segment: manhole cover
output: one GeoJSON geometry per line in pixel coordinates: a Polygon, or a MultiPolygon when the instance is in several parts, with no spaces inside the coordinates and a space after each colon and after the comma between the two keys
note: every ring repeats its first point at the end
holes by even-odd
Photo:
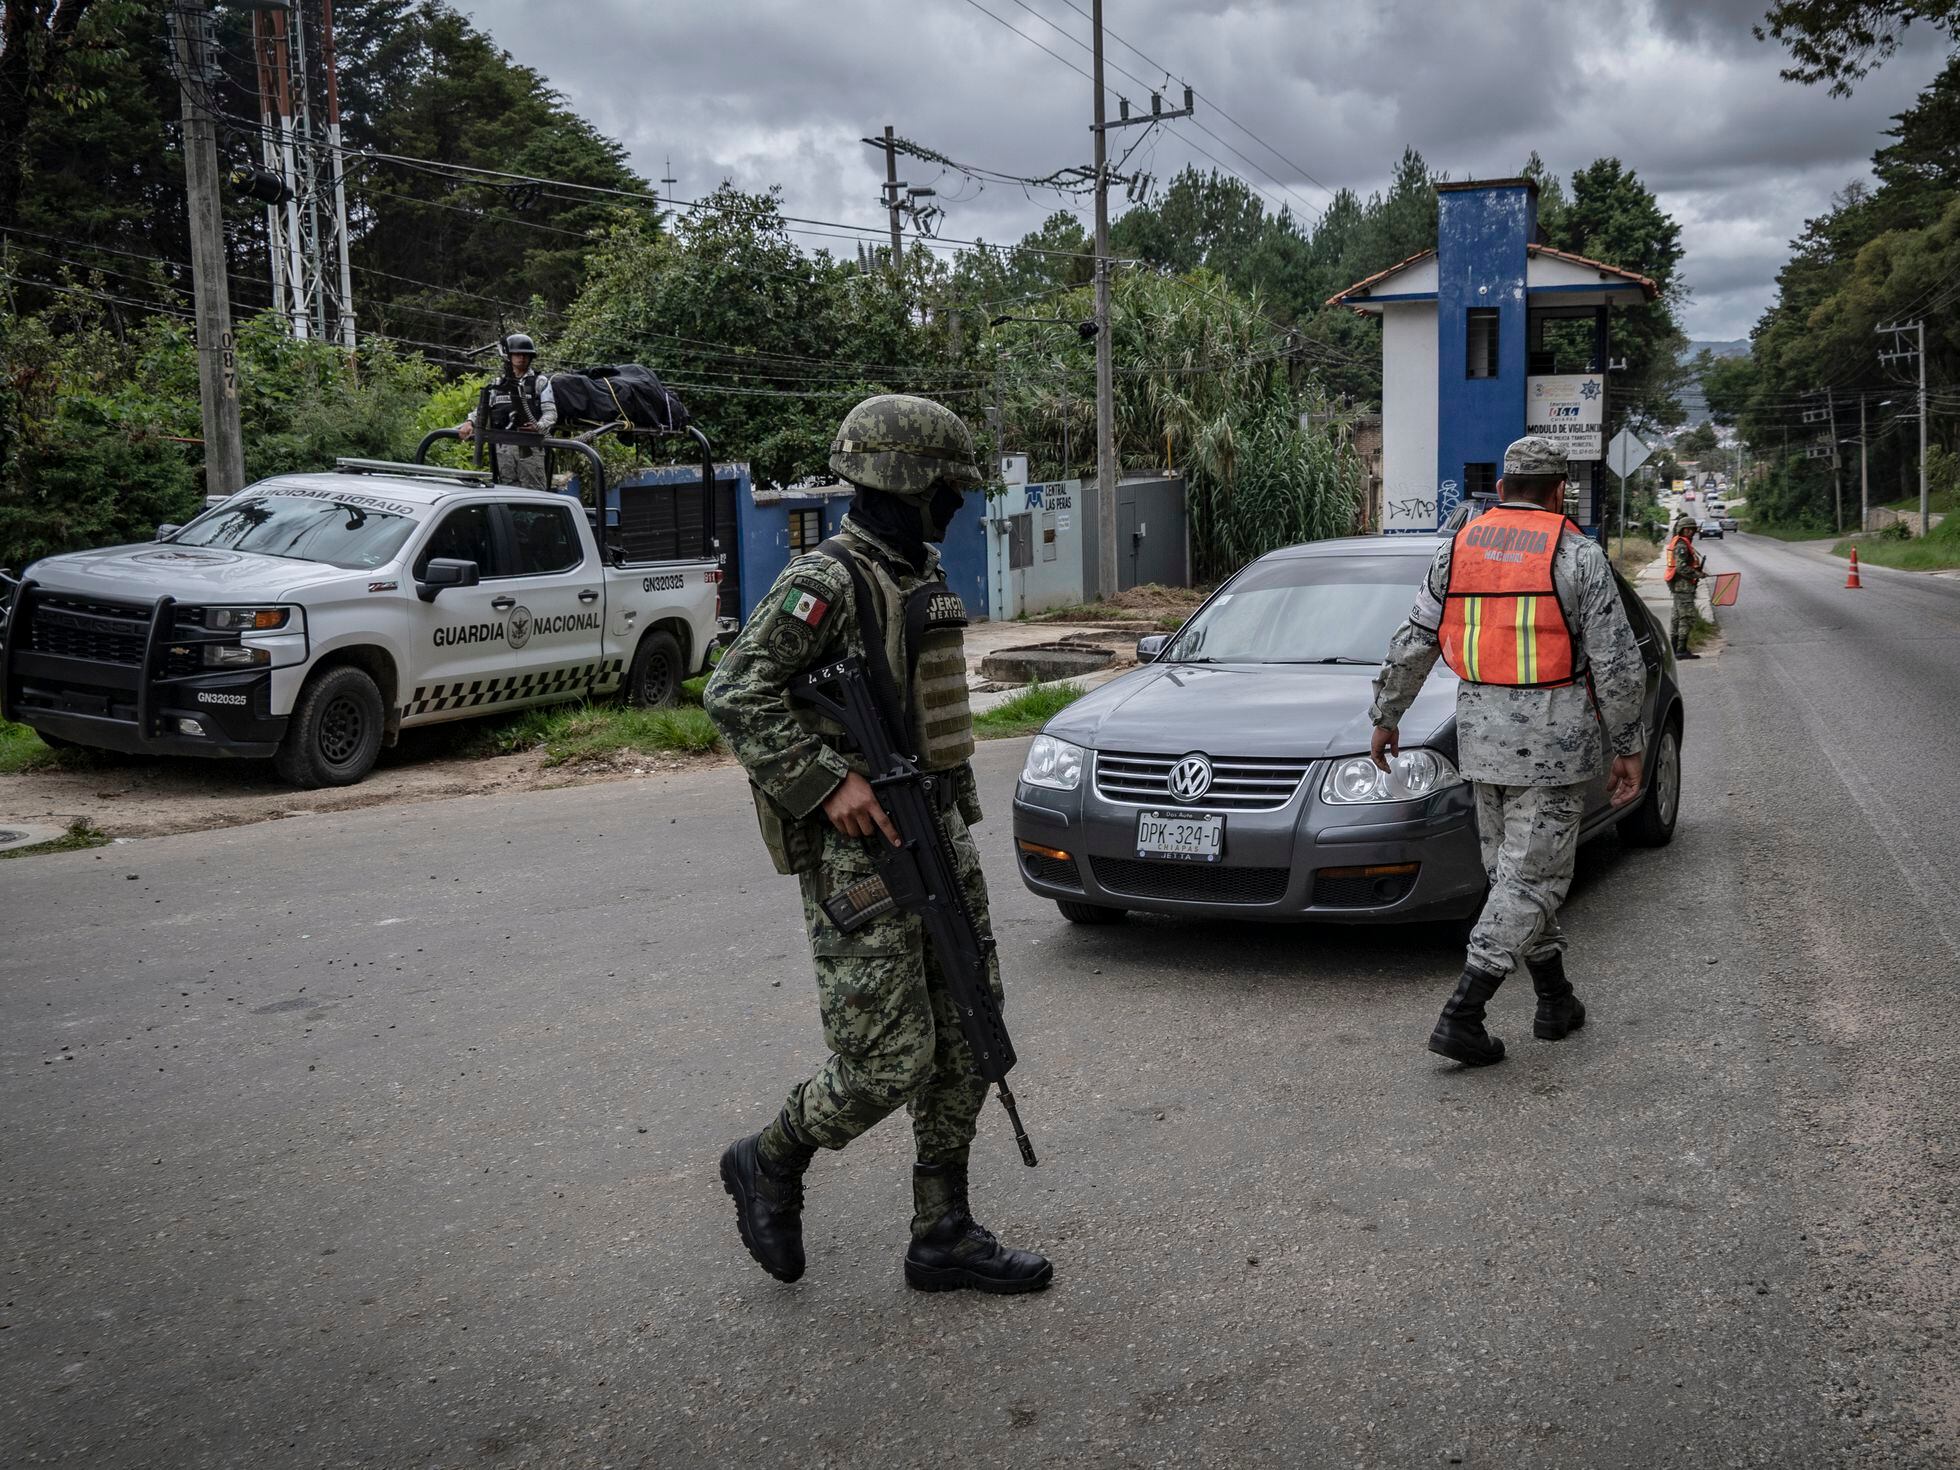
{"type": "Polygon", "coordinates": [[[36,845],[56,839],[63,835],[61,827],[24,825],[0,827],[0,852],[36,845]]]}
{"type": "Polygon", "coordinates": [[[28,834],[16,829],[0,828],[0,847],[5,847],[24,838],[28,834]]]}

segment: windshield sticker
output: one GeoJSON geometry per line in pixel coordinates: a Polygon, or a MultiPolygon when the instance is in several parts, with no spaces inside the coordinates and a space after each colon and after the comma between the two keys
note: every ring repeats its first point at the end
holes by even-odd
{"type": "Polygon", "coordinates": [[[330,492],[299,487],[283,488],[263,493],[260,498],[268,499],[283,498],[318,499],[349,507],[414,518],[429,509],[406,503],[390,501],[379,497],[335,491],[330,492]]]}

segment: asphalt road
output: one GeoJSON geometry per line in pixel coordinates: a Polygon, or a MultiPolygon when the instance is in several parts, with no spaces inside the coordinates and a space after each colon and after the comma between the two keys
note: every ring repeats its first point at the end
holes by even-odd
{"type": "Polygon", "coordinates": [[[1684,667],[1690,709],[1684,820],[1669,850],[1586,849],[1568,920],[1589,1027],[1560,1045],[1531,1040],[1529,984],[1508,983],[1493,1010],[1513,1059],[1480,1073],[1451,1068],[1421,1046],[1460,959],[1436,934],[1155,922],[1075,930],[1014,880],[1005,817],[1020,741],[982,749],[986,847],[1022,1065],[1015,1086],[1044,1162],[1024,1170],[991,1103],[975,1158],[976,1205],[1003,1236],[1053,1254],[1058,1282],[1041,1298],[918,1297],[902,1286],[909,1136],[896,1121],[811,1173],[808,1277],[783,1288],[742,1254],[713,1165],[820,1056],[793,885],[769,873],[734,772],[316,817],[0,864],[1,1461],[119,1466],[755,1466],[1064,1465],[1648,1467],[1951,1466],[1960,1455],[1955,1283],[1960,1033],[1947,1014],[1960,963],[1949,826],[1959,808],[1960,584],[1867,571],[1862,594],[1816,553],[1739,538],[1711,557],[1746,574],[1723,654],[1684,667]]]}

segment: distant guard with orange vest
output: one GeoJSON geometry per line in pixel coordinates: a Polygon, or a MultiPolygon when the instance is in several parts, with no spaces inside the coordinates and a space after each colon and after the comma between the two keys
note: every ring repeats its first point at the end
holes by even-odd
{"type": "Polygon", "coordinates": [[[1689,641],[1696,621],[1698,586],[1707,574],[1705,560],[1695,549],[1693,539],[1696,532],[1695,521],[1684,517],[1678,523],[1668,542],[1665,554],[1664,578],[1672,596],[1671,638],[1677,658],[1698,659],[1699,655],[1690,650],[1689,641]]]}
{"type": "Polygon", "coordinates": [[[1588,787],[1605,769],[1611,745],[1610,798],[1617,807],[1633,800],[1641,790],[1645,669],[1604,551],[1561,513],[1567,462],[1559,446],[1536,436],[1517,440],[1506,449],[1497,507],[1470,521],[1438,552],[1410,615],[1393,636],[1375,689],[1371,756],[1383,771],[1399,752],[1398,723],[1440,657],[1458,676],[1458,768],[1473,783],[1489,896],[1469,940],[1465,969],[1428,1042],[1430,1050],[1472,1067],[1501,1061],[1505,1047],[1484,1026],[1485,1006],[1520,959],[1531,971],[1537,998],[1534,1035],[1559,1040],[1584,1024],[1586,1012],[1564,972],[1565,936],[1556,917],[1571,882],[1588,787]]]}

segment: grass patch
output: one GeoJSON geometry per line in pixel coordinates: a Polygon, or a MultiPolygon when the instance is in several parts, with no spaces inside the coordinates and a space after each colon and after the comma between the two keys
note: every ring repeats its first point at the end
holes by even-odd
{"type": "Polygon", "coordinates": [[[1718,625],[1707,618],[1697,611],[1689,635],[1688,643],[1691,651],[1699,652],[1703,647],[1714,640],[1719,631],[1718,625]]]}
{"type": "Polygon", "coordinates": [[[1660,543],[1644,536],[1630,535],[1624,538],[1624,550],[1620,549],[1622,540],[1616,535],[1609,541],[1611,562],[1627,580],[1632,581],[1644,567],[1660,554],[1660,543]]]}
{"type": "Polygon", "coordinates": [[[974,721],[976,738],[1000,738],[1034,733],[1054,715],[1082,696],[1087,691],[1073,680],[1047,684],[1032,684],[995,707],[977,715],[974,721]]]}
{"type": "Polygon", "coordinates": [[[1801,525],[1785,525],[1749,520],[1741,522],[1741,529],[1748,534],[1757,535],[1788,542],[1803,542],[1829,539],[1838,533],[1830,529],[1801,525]]]}
{"type": "Polygon", "coordinates": [[[111,838],[93,825],[87,818],[79,818],[71,823],[64,835],[46,842],[0,853],[0,860],[94,848],[110,844],[111,838]]]}
{"type": "Polygon", "coordinates": [[[595,760],[622,754],[701,754],[720,747],[720,737],[704,710],[694,703],[653,709],[608,703],[562,705],[531,710],[479,732],[471,747],[474,754],[495,755],[541,750],[549,766],[595,760]]]}
{"type": "Polygon", "coordinates": [[[1960,530],[1952,519],[1937,526],[1927,536],[1904,539],[1883,535],[1846,538],[1833,547],[1834,554],[1846,558],[1854,545],[1857,549],[1862,563],[1900,569],[1928,571],[1960,568],[1960,530]]]}
{"type": "Polygon", "coordinates": [[[61,754],[45,744],[31,728],[9,721],[0,721],[0,774],[16,774],[55,763],[61,754]]]}

